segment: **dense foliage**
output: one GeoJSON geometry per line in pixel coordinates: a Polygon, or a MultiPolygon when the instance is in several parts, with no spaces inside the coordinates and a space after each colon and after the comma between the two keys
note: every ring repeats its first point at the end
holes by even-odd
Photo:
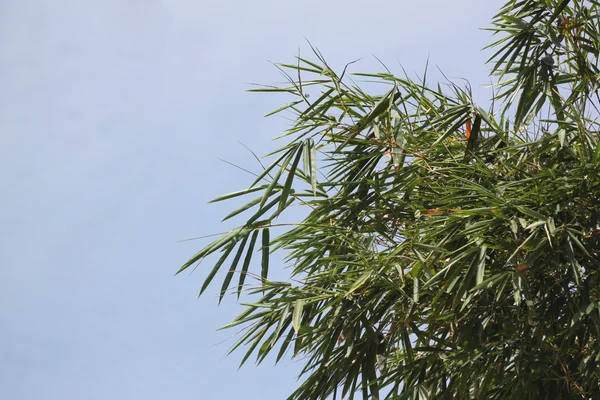
{"type": "Polygon", "coordinates": [[[222,253],[202,287],[201,294],[222,267],[226,271],[220,294],[226,295],[236,275],[235,292],[247,291],[261,297],[228,326],[246,326],[235,347],[247,346],[245,360],[254,354],[259,362],[274,351],[278,361],[288,353],[305,359],[304,379],[290,399],[361,398],[428,399],[515,399],[600,398],[600,139],[598,123],[600,22],[598,1],[526,0],[508,2],[494,19],[490,29],[496,33],[490,65],[497,80],[493,106],[486,111],[473,102],[469,88],[448,82],[430,85],[425,76],[417,81],[388,73],[364,74],[335,73],[315,49],[316,62],[299,57],[296,64],[280,64],[281,72],[289,71],[289,86],[259,89],[290,94],[294,101],[275,111],[293,113],[295,123],[282,137],[288,141],[247,189],[221,197],[214,201],[249,195],[256,198],[227,216],[248,215],[241,226],[206,246],[180,269],[185,269],[213,253],[222,253]],[[269,258],[279,249],[291,267],[289,282],[269,281],[269,258]],[[387,84],[387,93],[373,97],[353,82],[352,75],[387,84]],[[280,224],[278,218],[294,205],[306,210],[302,222],[280,224]],[[261,275],[257,285],[247,287],[249,274],[261,275]]]}

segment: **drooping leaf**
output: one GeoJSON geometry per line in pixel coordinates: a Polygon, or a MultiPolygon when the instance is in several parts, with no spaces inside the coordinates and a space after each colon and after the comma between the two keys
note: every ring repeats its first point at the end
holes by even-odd
{"type": "Polygon", "coordinates": [[[253,255],[254,247],[258,236],[259,230],[254,230],[251,237],[246,254],[242,268],[239,275],[239,280],[237,293],[239,299],[246,277],[249,267],[253,255]]]}
{"type": "Polygon", "coordinates": [[[300,160],[302,153],[303,148],[299,146],[298,150],[294,159],[292,163],[282,191],[279,207],[279,212],[281,212],[285,207],[287,203],[288,197],[292,190],[292,184],[296,175],[296,170],[300,160]]]}
{"type": "Polygon", "coordinates": [[[261,278],[263,281],[267,279],[269,266],[269,259],[270,239],[269,228],[262,228],[262,261],[261,278]]]}
{"type": "Polygon", "coordinates": [[[223,282],[219,298],[219,302],[221,302],[228,288],[234,273],[236,272],[236,268],[238,264],[244,249],[249,237],[249,234],[244,237],[244,238],[239,246],[231,266],[223,282]]]}
{"type": "Polygon", "coordinates": [[[292,319],[292,324],[294,331],[298,334],[300,330],[301,324],[302,314],[304,306],[304,301],[303,299],[299,299],[295,302],[292,319]]]}

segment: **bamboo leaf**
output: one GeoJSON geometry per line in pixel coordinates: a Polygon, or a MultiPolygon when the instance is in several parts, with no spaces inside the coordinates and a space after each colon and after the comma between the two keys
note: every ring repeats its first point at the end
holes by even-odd
{"type": "Polygon", "coordinates": [[[218,202],[229,199],[245,195],[249,193],[251,193],[265,189],[268,185],[263,185],[261,186],[255,187],[235,192],[230,193],[216,198],[210,201],[209,203],[213,203],[218,202]]]}
{"type": "Polygon", "coordinates": [[[597,165],[600,160],[600,140],[598,140],[595,150],[593,154],[592,163],[597,165]]]}
{"type": "Polygon", "coordinates": [[[273,170],[273,168],[277,166],[284,158],[289,157],[290,153],[294,150],[293,148],[289,148],[288,150],[283,152],[276,160],[261,172],[250,186],[250,188],[252,188],[273,170]]]}
{"type": "Polygon", "coordinates": [[[296,156],[292,163],[285,183],[282,192],[279,205],[279,214],[286,206],[288,197],[292,190],[292,184],[296,174],[296,170],[303,152],[302,146],[299,146],[297,151],[296,156]]]}
{"type": "Polygon", "coordinates": [[[529,216],[538,220],[547,220],[547,217],[540,213],[527,207],[521,206],[516,206],[517,210],[518,210],[525,215],[529,216]]]}
{"type": "Polygon", "coordinates": [[[377,117],[390,107],[390,103],[396,101],[400,97],[400,93],[394,88],[381,97],[381,98],[371,111],[371,112],[364,116],[357,124],[358,131],[361,131],[368,125],[377,117]]]}
{"type": "Polygon", "coordinates": [[[235,239],[236,235],[240,234],[244,229],[244,227],[240,227],[235,229],[224,235],[220,238],[214,241],[210,244],[197,253],[180,268],[176,274],[180,273],[203,258],[209,255],[227,245],[230,241],[235,239]]]}
{"type": "Polygon", "coordinates": [[[254,230],[247,250],[242,269],[240,273],[238,286],[237,293],[239,299],[247,273],[252,257],[255,244],[256,243],[259,231],[258,230],[254,230]]]}
{"type": "Polygon", "coordinates": [[[310,158],[310,170],[311,184],[313,192],[313,196],[316,196],[317,177],[316,154],[316,149],[312,137],[310,140],[309,138],[310,158]]]}
{"type": "Polygon", "coordinates": [[[570,237],[567,237],[566,243],[567,245],[566,249],[570,265],[571,265],[574,280],[576,285],[579,286],[581,285],[581,271],[580,266],[575,257],[575,256],[570,237]]]}
{"type": "Polygon", "coordinates": [[[479,138],[481,123],[482,119],[480,115],[477,114],[471,129],[467,136],[467,147],[465,153],[465,161],[467,160],[471,152],[475,150],[479,142],[479,138]]]}
{"type": "Polygon", "coordinates": [[[222,222],[227,220],[241,213],[258,204],[259,204],[263,197],[262,196],[253,200],[239,208],[230,213],[225,217],[223,218],[222,222]]]}
{"type": "Polygon", "coordinates": [[[270,241],[269,228],[262,228],[262,262],[261,277],[264,282],[267,279],[269,266],[269,255],[270,241]]]}
{"type": "MultiPolygon", "coordinates": [[[[273,191],[274,188],[278,185],[278,181],[284,169],[287,162],[284,161],[284,165],[279,169],[273,178],[270,184],[264,192],[259,204],[259,207],[261,210],[271,195],[273,191]]],[[[288,158],[285,160],[287,161],[290,159],[288,158]]]]}
{"type": "Polygon", "coordinates": [[[300,330],[301,324],[302,314],[304,306],[304,301],[303,299],[299,299],[295,302],[292,319],[292,324],[294,331],[298,334],[300,330]]]}
{"type": "Polygon", "coordinates": [[[419,302],[420,297],[419,294],[419,281],[417,277],[414,277],[413,280],[413,300],[417,305],[419,302]]]}
{"type": "Polygon", "coordinates": [[[308,139],[303,142],[303,170],[306,175],[310,177],[311,172],[310,171],[310,148],[309,141],[308,139]]]}
{"type": "Polygon", "coordinates": [[[276,114],[280,112],[293,107],[303,102],[305,100],[298,100],[293,102],[292,102],[277,108],[268,113],[264,115],[264,117],[268,117],[272,115],[276,114]]]}
{"type": "Polygon", "coordinates": [[[205,280],[202,286],[200,291],[199,296],[201,296],[211,282],[218,271],[233,249],[234,247],[235,246],[231,245],[225,249],[222,256],[221,257],[217,262],[205,280]]]}
{"type": "Polygon", "coordinates": [[[459,119],[442,134],[430,147],[434,147],[454,133],[458,130],[458,128],[465,124],[468,118],[466,115],[466,109],[463,116],[459,119]]]}
{"type": "Polygon", "coordinates": [[[280,335],[286,321],[289,315],[291,308],[290,304],[288,303],[285,307],[281,313],[281,314],[276,330],[274,331],[273,338],[270,346],[274,346],[276,341],[280,338],[280,335]]]}
{"type": "Polygon", "coordinates": [[[244,249],[249,237],[249,234],[244,237],[244,238],[239,246],[231,266],[223,282],[219,298],[219,303],[221,302],[228,288],[234,273],[236,269],[244,249]]]}
{"type": "Polygon", "coordinates": [[[346,294],[346,296],[350,295],[366,283],[371,276],[371,271],[365,271],[354,283],[351,287],[346,294]]]}
{"type": "Polygon", "coordinates": [[[487,246],[482,244],[479,257],[478,268],[476,278],[476,285],[480,285],[483,282],[485,273],[486,262],[486,258],[487,246]]]}

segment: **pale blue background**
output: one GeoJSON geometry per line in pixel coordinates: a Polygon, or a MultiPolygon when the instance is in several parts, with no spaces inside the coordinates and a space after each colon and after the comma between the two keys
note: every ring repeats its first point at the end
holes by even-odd
{"type": "MultiPolygon", "coordinates": [[[[245,93],[247,82],[274,84],[282,79],[268,61],[290,62],[299,50],[310,57],[304,36],[320,49],[336,69],[357,58],[365,59],[354,70],[381,71],[374,54],[399,74],[399,62],[410,72],[422,72],[427,56],[451,77],[470,77],[474,86],[488,84],[485,54],[478,51],[489,41],[489,33],[481,31],[501,3],[497,1],[238,1],[209,2],[200,0],[0,0],[0,399],[18,400],[33,399],[282,399],[294,389],[300,364],[287,360],[274,369],[271,362],[236,370],[242,353],[222,359],[231,341],[216,346],[235,332],[214,332],[240,311],[232,297],[217,309],[215,297],[219,286],[212,286],[201,300],[195,298],[209,263],[203,264],[195,274],[173,277],[175,270],[206,241],[177,243],[181,239],[224,231],[232,226],[218,224],[232,204],[206,205],[209,198],[247,186],[251,177],[217,160],[222,157],[257,171],[255,163],[238,139],[263,155],[278,145],[269,141],[289,124],[283,117],[261,117],[287,98],[245,93]]],[[[490,90],[477,90],[477,98],[486,99],[490,90]]]]}

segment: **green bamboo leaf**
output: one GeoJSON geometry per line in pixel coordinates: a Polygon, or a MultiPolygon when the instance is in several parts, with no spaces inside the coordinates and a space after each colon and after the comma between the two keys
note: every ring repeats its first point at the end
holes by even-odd
{"type": "Polygon", "coordinates": [[[513,279],[513,297],[515,305],[518,306],[521,304],[522,298],[522,287],[521,283],[522,279],[519,277],[515,275],[513,279]]]}
{"type": "Polygon", "coordinates": [[[309,141],[307,138],[303,143],[303,172],[304,172],[306,176],[310,177],[310,148],[309,141]]]}
{"type": "Polygon", "coordinates": [[[573,234],[571,230],[568,230],[567,232],[572,241],[573,241],[586,256],[591,257],[590,253],[588,251],[585,247],[577,237],[577,236],[573,234]]]}
{"type": "Polygon", "coordinates": [[[600,140],[598,140],[593,156],[592,160],[593,164],[598,164],[598,163],[600,159],[600,140]]]}
{"type": "Polygon", "coordinates": [[[244,237],[244,238],[239,246],[231,266],[223,282],[219,298],[219,303],[221,302],[228,288],[234,273],[236,269],[244,249],[249,237],[249,234],[244,237]]]}
{"type": "Polygon", "coordinates": [[[444,254],[449,252],[448,251],[442,247],[425,243],[418,242],[414,242],[413,245],[415,247],[440,253],[444,254]]]}
{"type": "Polygon", "coordinates": [[[516,239],[518,231],[518,227],[517,220],[513,218],[509,222],[511,229],[516,239]]]}
{"type": "Polygon", "coordinates": [[[303,146],[299,146],[297,151],[296,156],[292,163],[286,180],[282,192],[279,205],[279,214],[286,207],[287,203],[288,197],[292,190],[292,184],[294,179],[296,175],[296,170],[300,160],[303,153],[303,146]]]}
{"type": "Polygon", "coordinates": [[[493,286],[495,284],[502,281],[510,278],[512,273],[510,272],[504,272],[496,274],[495,274],[489,277],[478,284],[471,289],[471,293],[484,288],[489,288],[493,286]]]}
{"type": "Polygon", "coordinates": [[[302,327],[300,327],[300,329],[296,335],[296,337],[294,343],[294,352],[293,356],[296,357],[302,352],[303,346],[303,336],[301,335],[302,331],[301,332],[302,327]]]}
{"type": "Polygon", "coordinates": [[[529,28],[529,24],[527,23],[523,20],[519,18],[509,15],[502,15],[501,18],[510,23],[517,26],[518,28],[522,30],[526,30],[529,28]]]}
{"type": "Polygon", "coordinates": [[[567,237],[566,244],[567,255],[572,269],[574,281],[577,286],[581,286],[581,269],[579,264],[576,259],[570,237],[567,237]]]}
{"type": "Polygon", "coordinates": [[[268,332],[269,326],[266,326],[257,332],[251,340],[253,340],[253,341],[248,350],[242,359],[242,360],[239,367],[240,369],[245,363],[249,357],[254,351],[255,349],[261,341],[265,334],[268,332]]]}
{"type": "MultiPolygon", "coordinates": [[[[434,273],[429,266],[426,259],[423,256],[417,249],[413,247],[412,252],[416,255],[420,265],[420,269],[424,269],[426,273],[426,276],[429,278],[435,275],[434,273]]],[[[413,276],[417,276],[417,275],[416,271],[413,276]]],[[[413,266],[412,270],[416,270],[415,266],[414,268],[413,266]]]]}
{"type": "Polygon", "coordinates": [[[316,154],[316,149],[312,138],[309,139],[310,157],[310,170],[311,184],[313,192],[313,196],[316,196],[317,177],[316,154]]]}
{"type": "Polygon", "coordinates": [[[284,158],[289,156],[292,151],[293,153],[294,149],[295,148],[289,148],[288,150],[283,152],[279,157],[259,174],[255,180],[250,186],[250,188],[252,188],[259,182],[268,174],[269,174],[273,168],[279,164],[284,158]]]}
{"type": "Polygon", "coordinates": [[[271,195],[273,191],[274,188],[278,185],[278,181],[283,171],[287,165],[287,161],[289,161],[289,156],[284,162],[280,169],[277,171],[270,184],[267,188],[263,194],[263,195],[259,204],[259,209],[262,209],[265,204],[271,195]]]}
{"type": "Polygon", "coordinates": [[[262,228],[262,262],[261,277],[264,282],[267,279],[269,266],[269,251],[270,241],[269,228],[262,228]]]}
{"type": "Polygon", "coordinates": [[[528,230],[532,230],[540,226],[543,226],[547,224],[547,221],[538,221],[528,225],[525,229],[528,230]]]}
{"type": "Polygon", "coordinates": [[[380,138],[381,140],[381,134],[379,125],[376,123],[374,123],[373,128],[373,132],[375,139],[379,140],[380,138]]]}
{"type": "Polygon", "coordinates": [[[255,225],[255,222],[278,203],[280,199],[280,196],[276,196],[273,200],[257,211],[257,213],[253,215],[250,219],[248,219],[246,224],[249,225],[255,225]]]}
{"type": "Polygon", "coordinates": [[[357,279],[346,294],[346,296],[350,295],[351,294],[365,284],[371,276],[372,272],[370,271],[366,271],[357,279]]]}
{"type": "Polygon", "coordinates": [[[311,103],[311,105],[305,109],[300,117],[301,118],[306,118],[310,115],[314,108],[320,104],[333,93],[335,89],[331,88],[323,93],[318,99],[311,103]]]}
{"type": "Polygon", "coordinates": [[[553,13],[549,21],[551,23],[555,21],[567,6],[570,2],[572,0],[563,0],[556,8],[553,13]]]}
{"type": "Polygon", "coordinates": [[[558,138],[559,138],[559,142],[561,147],[564,147],[566,135],[566,131],[564,128],[560,128],[557,132],[558,138]]]}
{"type": "Polygon", "coordinates": [[[550,217],[549,217],[546,224],[548,227],[550,235],[554,236],[556,229],[554,218],[550,217]]]}
{"type": "Polygon", "coordinates": [[[280,337],[283,328],[286,321],[287,320],[291,310],[291,306],[288,302],[285,307],[281,313],[281,314],[276,330],[274,331],[273,338],[271,343],[272,347],[280,337]]]}
{"type": "Polygon", "coordinates": [[[260,202],[263,198],[263,196],[262,196],[253,200],[239,208],[235,210],[222,219],[222,222],[227,220],[243,212],[256,205],[260,203],[260,202]]]}
{"type": "Polygon", "coordinates": [[[288,347],[293,340],[293,338],[295,331],[294,329],[290,329],[287,336],[286,337],[283,341],[282,343],[276,359],[276,363],[278,363],[286,352],[288,347]]]}
{"type": "Polygon", "coordinates": [[[413,280],[413,300],[417,305],[419,302],[419,279],[416,277],[414,277],[413,280]]]}
{"type": "Polygon", "coordinates": [[[480,129],[482,120],[481,116],[477,114],[475,117],[470,134],[467,138],[467,149],[466,147],[464,162],[472,155],[470,153],[476,149],[478,145],[479,141],[480,129]]]}
{"type": "Polygon", "coordinates": [[[242,227],[239,227],[222,236],[222,237],[214,241],[204,248],[197,253],[189,260],[178,270],[176,274],[180,273],[203,258],[209,255],[222,248],[237,237],[235,236],[239,234],[246,228],[242,227]]]}
{"type": "Polygon", "coordinates": [[[203,284],[199,293],[199,296],[201,296],[211,282],[223,263],[228,257],[234,247],[234,245],[230,245],[229,247],[225,248],[225,249],[222,256],[221,257],[217,262],[205,280],[203,284]]]}
{"type": "Polygon", "coordinates": [[[313,62],[307,59],[299,57],[295,57],[300,61],[301,61],[307,65],[311,66],[312,67],[317,71],[316,73],[322,74],[324,73],[324,69],[323,66],[313,62]]]}
{"type": "Polygon", "coordinates": [[[290,64],[280,63],[276,65],[278,65],[281,67],[308,72],[317,74],[321,74],[322,73],[322,69],[310,68],[306,67],[296,64],[290,64]]]}
{"type": "Polygon", "coordinates": [[[282,88],[276,87],[259,87],[261,88],[256,88],[247,90],[247,92],[256,93],[286,93],[297,94],[297,89],[294,87],[286,87],[282,88]]]}
{"type": "Polygon", "coordinates": [[[480,285],[483,281],[485,273],[486,262],[486,258],[487,246],[482,244],[479,257],[478,268],[476,278],[476,285],[480,285]]]}
{"type": "Polygon", "coordinates": [[[265,189],[268,185],[261,185],[263,186],[255,187],[235,192],[230,193],[216,198],[210,201],[209,202],[209,203],[213,203],[218,202],[229,199],[245,195],[249,193],[251,193],[265,189]]]}
{"type": "Polygon", "coordinates": [[[377,117],[390,107],[390,103],[395,102],[400,96],[400,94],[395,87],[383,95],[377,104],[373,108],[371,112],[366,115],[356,124],[358,131],[361,131],[373,121],[377,117]]]}
{"type": "Polygon", "coordinates": [[[547,220],[547,217],[540,213],[536,211],[526,207],[522,206],[516,206],[517,210],[526,215],[530,217],[535,218],[539,220],[547,220]]]}
{"type": "Polygon", "coordinates": [[[398,167],[402,167],[404,163],[404,152],[405,140],[400,124],[400,120],[396,124],[394,137],[395,145],[392,149],[392,160],[394,165],[398,167]]]}
{"type": "Polygon", "coordinates": [[[238,298],[240,296],[250,263],[252,258],[253,252],[258,235],[259,231],[255,229],[250,240],[250,243],[247,250],[242,269],[240,272],[237,294],[238,298]]]}
{"type": "Polygon", "coordinates": [[[432,149],[434,147],[454,133],[458,130],[458,128],[466,124],[467,119],[468,121],[468,117],[466,114],[466,108],[463,116],[459,119],[449,128],[431,145],[432,149]]]}
{"type": "Polygon", "coordinates": [[[301,324],[302,314],[304,306],[304,299],[299,299],[295,302],[292,319],[292,324],[294,331],[298,334],[300,330],[301,324]]]}
{"type": "Polygon", "coordinates": [[[277,108],[264,115],[264,117],[268,117],[272,115],[276,114],[289,108],[291,108],[303,102],[305,100],[299,100],[292,102],[277,108]]]}
{"type": "Polygon", "coordinates": [[[255,305],[247,304],[245,310],[240,314],[231,322],[225,325],[217,330],[223,330],[228,329],[232,327],[241,325],[255,318],[255,311],[259,308],[255,305]]]}

